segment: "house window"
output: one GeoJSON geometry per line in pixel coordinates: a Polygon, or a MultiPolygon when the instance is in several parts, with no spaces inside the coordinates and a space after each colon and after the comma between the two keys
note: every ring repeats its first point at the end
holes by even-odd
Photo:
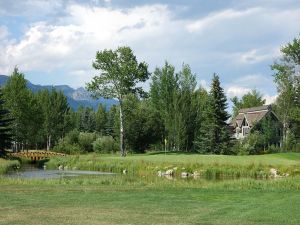
{"type": "Polygon", "coordinates": [[[248,135],[250,131],[250,127],[248,126],[243,126],[242,128],[242,132],[243,136],[247,136],[248,135]]]}

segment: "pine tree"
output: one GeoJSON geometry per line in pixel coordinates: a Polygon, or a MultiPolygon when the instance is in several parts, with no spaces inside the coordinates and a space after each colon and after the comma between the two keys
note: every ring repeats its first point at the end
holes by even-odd
{"type": "Polygon", "coordinates": [[[7,148],[11,147],[11,144],[12,138],[10,125],[12,120],[13,119],[9,118],[9,112],[8,110],[4,108],[4,102],[2,91],[0,87],[0,154],[7,148]]]}
{"type": "Polygon", "coordinates": [[[227,106],[227,100],[223,89],[220,85],[219,75],[214,74],[211,87],[210,93],[211,121],[212,122],[210,130],[212,147],[211,151],[216,154],[220,154],[227,153],[228,148],[229,140],[228,126],[227,121],[230,117],[226,110],[227,106]]]}

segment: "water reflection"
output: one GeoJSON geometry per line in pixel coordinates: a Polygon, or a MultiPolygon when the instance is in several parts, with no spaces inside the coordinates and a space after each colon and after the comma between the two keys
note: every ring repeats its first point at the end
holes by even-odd
{"type": "Polygon", "coordinates": [[[6,176],[11,178],[15,178],[36,179],[49,179],[67,177],[75,177],[85,175],[115,175],[114,173],[102,172],[95,171],[71,170],[45,170],[37,168],[35,166],[29,165],[24,166],[21,171],[17,171],[7,174],[6,176]]]}

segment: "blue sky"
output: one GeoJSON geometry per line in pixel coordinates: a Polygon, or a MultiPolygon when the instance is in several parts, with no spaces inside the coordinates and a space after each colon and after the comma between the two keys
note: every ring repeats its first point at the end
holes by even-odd
{"type": "Polygon", "coordinates": [[[213,73],[218,73],[228,97],[241,96],[254,88],[258,89],[266,98],[268,103],[276,98],[276,88],[273,81],[270,65],[280,57],[280,47],[299,36],[300,6],[300,0],[246,0],[242,1],[232,0],[193,0],[187,1],[175,0],[171,1],[93,0],[88,1],[78,0],[51,0],[47,1],[35,0],[0,0],[0,74],[10,74],[16,64],[24,74],[26,78],[36,84],[67,84],[73,87],[84,86],[97,72],[91,66],[97,50],[125,45],[129,45],[134,51],[139,61],[147,61],[151,72],[157,66],[162,66],[166,59],[179,70],[183,62],[189,64],[197,76],[198,84],[208,88],[213,73]]]}

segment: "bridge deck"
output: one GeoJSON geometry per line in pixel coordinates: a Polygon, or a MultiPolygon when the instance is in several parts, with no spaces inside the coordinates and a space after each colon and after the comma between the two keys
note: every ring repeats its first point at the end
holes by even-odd
{"type": "Polygon", "coordinates": [[[46,159],[53,157],[60,156],[66,156],[66,154],[54,152],[48,151],[22,151],[24,152],[11,153],[12,156],[17,157],[25,158],[30,159],[33,161],[41,160],[46,159]]]}

